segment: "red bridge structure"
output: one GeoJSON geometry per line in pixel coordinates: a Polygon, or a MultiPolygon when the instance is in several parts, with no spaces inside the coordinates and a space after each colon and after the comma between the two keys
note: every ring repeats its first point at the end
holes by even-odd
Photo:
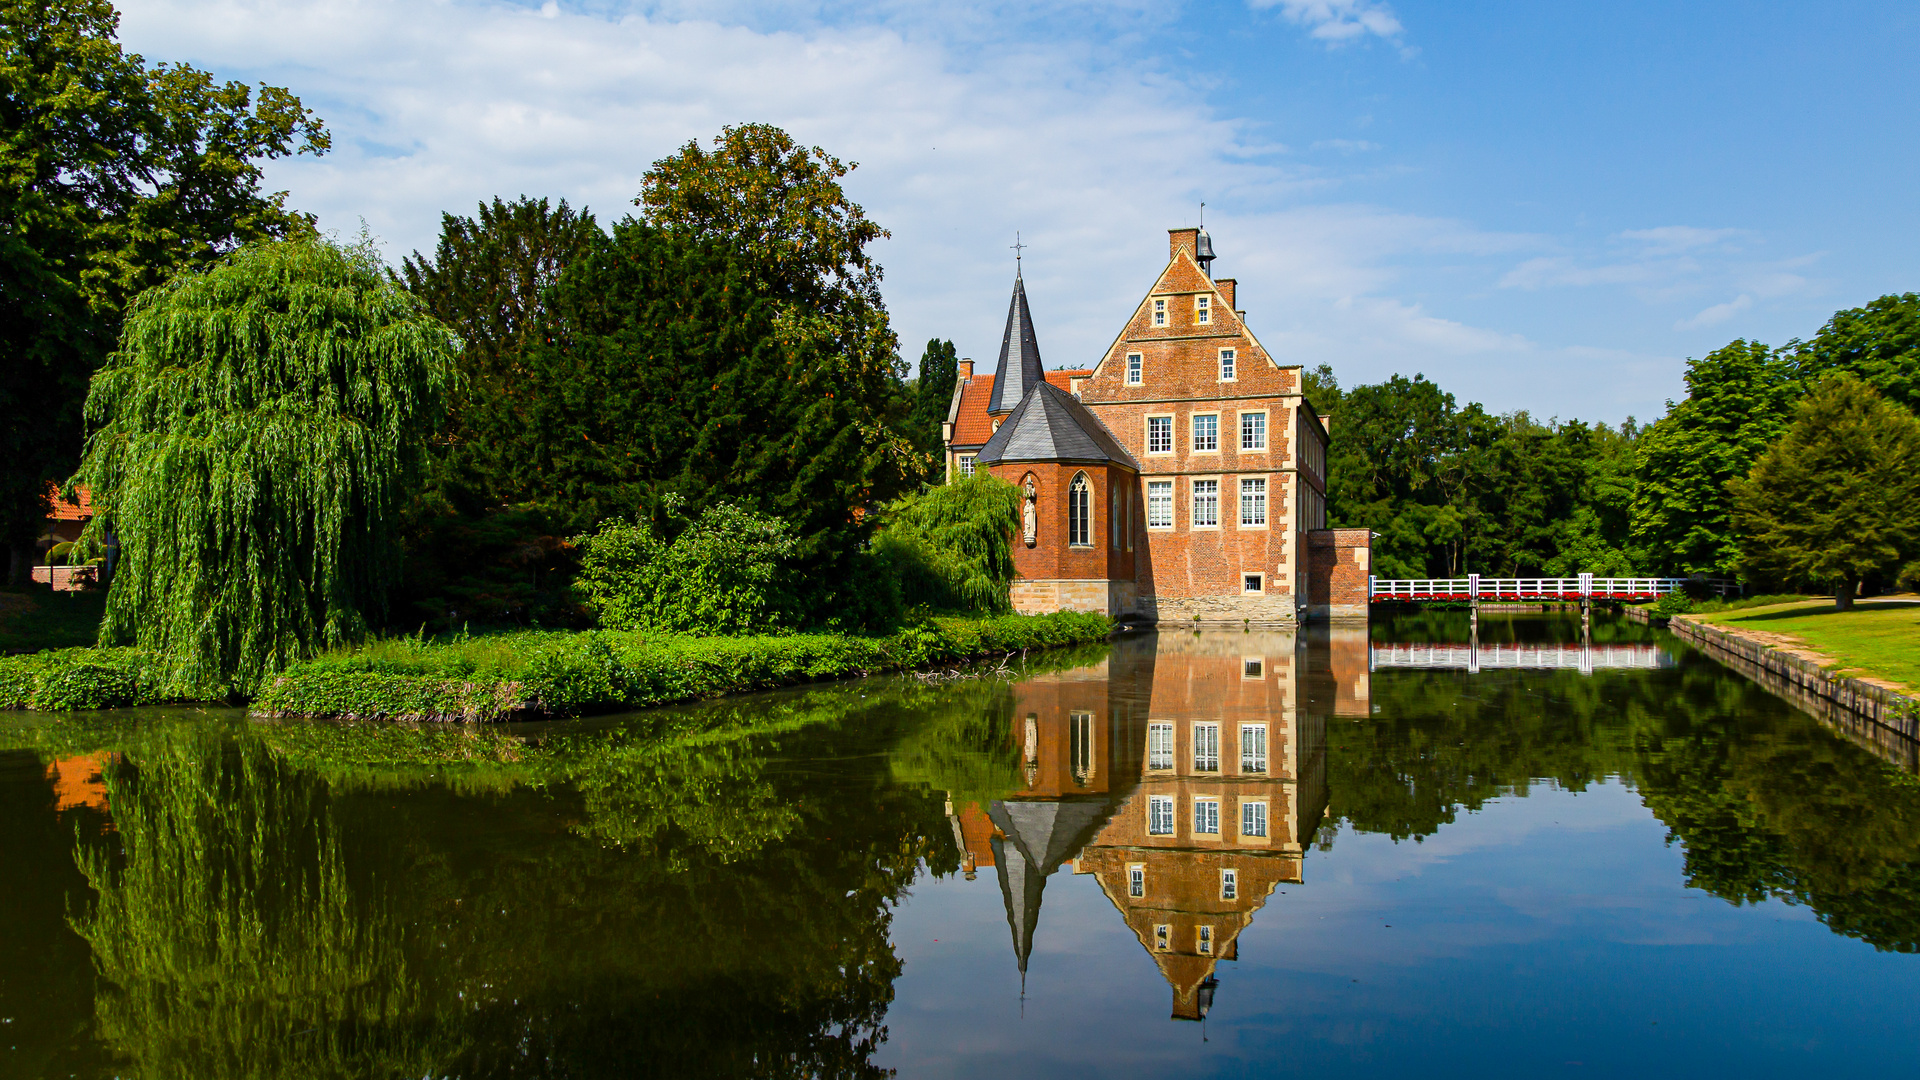
{"type": "Polygon", "coordinates": [[[1501,578],[1471,574],[1462,578],[1436,579],[1396,579],[1370,578],[1369,595],[1370,603],[1399,603],[1512,601],[1529,602],[1617,600],[1649,600],[1685,590],[1690,583],[1705,586],[1719,596],[1741,595],[1739,583],[1722,579],[1638,577],[1600,577],[1585,572],[1573,577],[1501,578]]]}

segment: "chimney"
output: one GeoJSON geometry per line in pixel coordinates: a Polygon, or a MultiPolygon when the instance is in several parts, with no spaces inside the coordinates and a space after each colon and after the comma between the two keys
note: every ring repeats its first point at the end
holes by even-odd
{"type": "Polygon", "coordinates": [[[1176,258],[1183,247],[1191,254],[1196,251],[1199,232],[1198,228],[1169,229],[1169,260],[1176,258]]]}
{"type": "Polygon", "coordinates": [[[958,363],[958,375],[960,384],[969,384],[973,378],[973,369],[974,361],[970,358],[961,358],[958,363]]]}
{"type": "Polygon", "coordinates": [[[1238,311],[1235,305],[1236,297],[1236,279],[1229,278],[1227,279],[1217,279],[1214,284],[1222,296],[1228,309],[1238,311]]]}

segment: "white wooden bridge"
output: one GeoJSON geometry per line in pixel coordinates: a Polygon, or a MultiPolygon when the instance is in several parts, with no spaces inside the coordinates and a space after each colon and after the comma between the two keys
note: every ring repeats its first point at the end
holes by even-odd
{"type": "MultiPolygon", "coordinates": [[[[1692,579],[1649,577],[1598,577],[1590,573],[1567,577],[1500,578],[1473,574],[1460,578],[1438,579],[1396,579],[1370,578],[1370,601],[1374,603],[1391,602],[1452,602],[1650,600],[1684,590],[1692,579]]],[[[1736,582],[1706,578],[1703,583],[1719,596],[1738,595],[1742,587],[1736,582]]]]}
{"type": "Polygon", "coordinates": [[[1552,670],[1575,670],[1587,675],[1597,670],[1652,669],[1675,667],[1673,655],[1658,646],[1643,644],[1506,644],[1480,645],[1473,643],[1418,644],[1392,643],[1371,645],[1369,666],[1372,671],[1387,669],[1424,669],[1477,671],[1507,669],[1552,670]]]}

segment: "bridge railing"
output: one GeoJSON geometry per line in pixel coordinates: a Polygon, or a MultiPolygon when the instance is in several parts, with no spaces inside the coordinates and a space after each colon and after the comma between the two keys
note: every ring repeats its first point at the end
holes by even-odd
{"type": "MultiPolygon", "coordinates": [[[[1373,602],[1530,601],[1601,599],[1636,600],[1653,599],[1686,589],[1692,579],[1648,577],[1601,577],[1585,574],[1569,577],[1500,578],[1477,575],[1445,579],[1398,579],[1370,578],[1370,597],[1373,602]]],[[[1703,583],[1720,596],[1739,595],[1742,587],[1736,582],[1720,579],[1705,579],[1703,583]]]]}

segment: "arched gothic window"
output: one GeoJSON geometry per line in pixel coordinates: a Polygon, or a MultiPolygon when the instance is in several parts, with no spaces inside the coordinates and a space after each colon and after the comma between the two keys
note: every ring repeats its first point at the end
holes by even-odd
{"type": "Polygon", "coordinates": [[[1068,491],[1069,545],[1085,546],[1090,544],[1091,526],[1091,509],[1090,486],[1086,473],[1079,473],[1073,480],[1068,491]]]}

